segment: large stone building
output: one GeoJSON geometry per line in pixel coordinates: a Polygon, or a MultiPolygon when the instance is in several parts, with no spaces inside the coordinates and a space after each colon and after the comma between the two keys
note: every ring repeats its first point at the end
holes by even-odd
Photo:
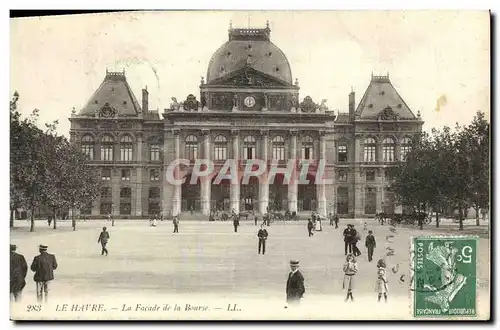
{"type": "Polygon", "coordinates": [[[166,217],[190,210],[207,214],[215,208],[231,211],[255,210],[262,213],[270,209],[326,213],[335,212],[342,216],[365,217],[384,211],[390,213],[397,210],[389,185],[388,168],[403,159],[412,141],[422,128],[423,121],[413,113],[392,85],[388,76],[371,76],[370,84],[356,107],[355,93],[346,94],[347,111],[335,113],[327,108],[324,101],[320,105],[307,96],[300,101],[298,79],[293,80],[291,67],[285,55],[270,39],[270,30],[268,25],[265,29],[229,29],[229,40],[214,53],[208,65],[206,80],[201,80],[199,97],[190,94],[182,103],[173,98],[169,108],[160,113],[148,109],[148,90],[142,89],[142,104],[138,102],[126,80],[125,72],[107,72],[102,83],[83,108],[71,116],[71,140],[81,146],[102,178],[102,190],[96,202],[79,211],[84,214],[137,217],[162,212],[166,217]],[[307,174],[310,184],[298,184],[296,180],[286,181],[280,173],[271,184],[264,177],[252,177],[247,184],[232,184],[227,180],[212,185],[213,178],[190,183],[190,167],[184,168],[187,183],[177,186],[166,181],[166,172],[170,163],[181,158],[193,163],[197,159],[210,159],[219,170],[227,159],[238,159],[240,173],[251,158],[265,160],[266,167],[288,167],[288,160],[297,160],[292,164],[298,174],[306,163],[312,163],[307,174]],[[324,161],[324,177],[332,181],[327,184],[313,184],[319,159],[324,161]]]}

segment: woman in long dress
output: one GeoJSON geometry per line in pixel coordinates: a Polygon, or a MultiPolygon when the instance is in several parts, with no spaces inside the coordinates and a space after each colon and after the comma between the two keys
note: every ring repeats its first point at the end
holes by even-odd
{"type": "Polygon", "coordinates": [[[354,300],[352,293],[353,289],[354,291],[355,282],[354,280],[358,270],[357,263],[355,258],[353,254],[348,254],[346,258],[346,261],[343,267],[344,274],[343,289],[347,289],[347,294],[345,300],[347,302],[350,296],[351,301],[355,301],[354,300]]]}
{"type": "Polygon", "coordinates": [[[378,301],[379,303],[383,294],[385,301],[386,302],[387,302],[388,296],[388,282],[387,277],[386,264],[384,260],[380,259],[377,264],[377,287],[378,297],[378,301]]]}

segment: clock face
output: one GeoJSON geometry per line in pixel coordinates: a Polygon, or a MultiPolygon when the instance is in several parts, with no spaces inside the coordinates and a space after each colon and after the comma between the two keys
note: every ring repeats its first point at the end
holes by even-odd
{"type": "Polygon", "coordinates": [[[245,106],[249,107],[253,107],[255,104],[256,103],[254,98],[250,96],[249,96],[245,98],[244,101],[245,106]]]}

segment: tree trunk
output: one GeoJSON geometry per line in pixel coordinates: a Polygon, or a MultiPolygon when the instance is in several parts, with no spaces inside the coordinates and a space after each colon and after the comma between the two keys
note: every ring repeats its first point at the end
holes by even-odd
{"type": "Polygon", "coordinates": [[[439,228],[440,222],[439,224],[440,220],[439,217],[439,213],[436,209],[436,228],[439,228]]]}
{"type": "Polygon", "coordinates": [[[459,205],[459,229],[460,231],[463,230],[463,210],[461,202],[459,205]]]}
{"type": "Polygon", "coordinates": [[[14,226],[14,215],[15,209],[13,210],[11,210],[10,215],[10,228],[13,228],[14,226]]]}
{"type": "Polygon", "coordinates": [[[57,216],[56,215],[56,209],[54,206],[53,211],[53,229],[55,230],[57,228],[56,221],[57,216]]]}
{"type": "Polygon", "coordinates": [[[33,194],[31,201],[31,215],[30,228],[30,232],[34,232],[35,224],[34,219],[34,215],[35,211],[34,208],[34,200],[35,198],[33,194]]]}
{"type": "Polygon", "coordinates": [[[479,210],[479,206],[478,205],[475,209],[476,213],[476,226],[480,226],[479,210]]]}
{"type": "Polygon", "coordinates": [[[420,218],[420,212],[421,208],[420,207],[420,202],[418,206],[417,216],[417,220],[420,230],[423,230],[423,222],[420,218]]]}

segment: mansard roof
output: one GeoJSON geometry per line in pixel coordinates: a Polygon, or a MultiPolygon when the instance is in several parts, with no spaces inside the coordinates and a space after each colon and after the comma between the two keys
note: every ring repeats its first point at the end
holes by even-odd
{"type": "Polygon", "coordinates": [[[96,112],[103,116],[115,116],[124,117],[137,116],[140,111],[141,113],[141,108],[127,81],[126,82],[125,72],[112,72],[106,71],[106,75],[102,83],[90,98],[85,106],[81,110],[79,114],[81,116],[95,116],[96,112]]]}
{"type": "Polygon", "coordinates": [[[416,119],[416,117],[391,83],[389,79],[389,75],[385,76],[372,76],[371,81],[360,102],[357,107],[356,112],[360,119],[376,119],[387,114],[394,114],[400,119],[416,119]]]}

